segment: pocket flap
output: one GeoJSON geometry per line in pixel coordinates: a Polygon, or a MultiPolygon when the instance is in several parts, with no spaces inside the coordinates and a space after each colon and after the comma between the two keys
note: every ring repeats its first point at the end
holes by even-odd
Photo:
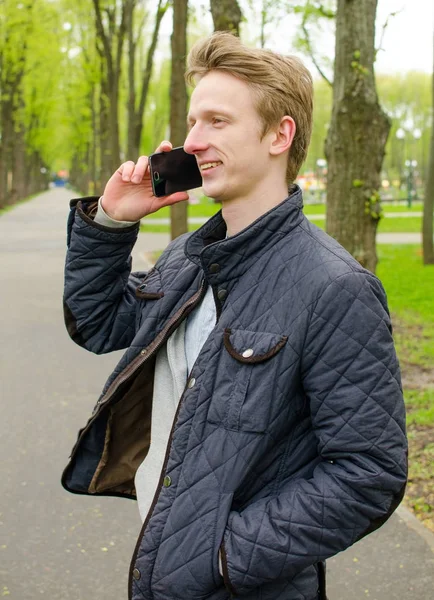
{"type": "Polygon", "coordinates": [[[256,363],[265,361],[273,356],[286,344],[288,337],[279,334],[275,334],[264,332],[255,332],[247,330],[243,330],[226,328],[224,334],[224,343],[225,347],[232,357],[243,363],[256,363]]]}
{"type": "Polygon", "coordinates": [[[147,275],[136,289],[136,297],[143,299],[159,299],[163,297],[164,293],[162,289],[161,280],[161,274],[156,268],[152,268],[147,275]]]}

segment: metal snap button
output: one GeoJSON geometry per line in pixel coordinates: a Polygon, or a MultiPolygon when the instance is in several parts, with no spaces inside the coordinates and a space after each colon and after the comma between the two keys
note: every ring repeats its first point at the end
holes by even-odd
{"type": "Polygon", "coordinates": [[[242,355],[244,358],[248,358],[250,357],[254,354],[254,350],[250,348],[250,349],[245,350],[242,354],[242,355]]]}
{"type": "Polygon", "coordinates": [[[188,384],[188,388],[193,388],[196,382],[196,380],[193,376],[189,381],[188,384]]]}
{"type": "Polygon", "coordinates": [[[146,350],[144,349],[142,350],[141,350],[140,354],[143,355],[147,354],[146,353],[146,350]]]}
{"type": "Polygon", "coordinates": [[[220,289],[217,294],[218,297],[220,301],[224,301],[226,299],[227,295],[227,290],[223,289],[220,289]]]}
{"type": "Polygon", "coordinates": [[[219,272],[220,270],[220,265],[216,263],[214,263],[210,265],[209,269],[210,273],[214,274],[219,272]]]}
{"type": "Polygon", "coordinates": [[[139,570],[136,568],[135,568],[132,573],[133,577],[135,580],[139,580],[141,578],[141,574],[139,570]]]}
{"type": "Polygon", "coordinates": [[[172,482],[171,477],[167,475],[164,478],[163,482],[163,486],[166,487],[170,487],[172,482]]]}

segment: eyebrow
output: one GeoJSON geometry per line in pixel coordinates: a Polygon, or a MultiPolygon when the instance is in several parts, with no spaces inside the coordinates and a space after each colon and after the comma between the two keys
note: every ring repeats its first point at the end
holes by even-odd
{"type": "MultiPolygon", "coordinates": [[[[223,109],[220,109],[216,107],[217,108],[213,108],[205,110],[202,114],[206,116],[212,114],[217,114],[231,118],[233,115],[223,109]]],[[[195,120],[190,113],[189,115],[188,113],[187,120],[187,125],[191,124],[191,122],[195,120]]]]}

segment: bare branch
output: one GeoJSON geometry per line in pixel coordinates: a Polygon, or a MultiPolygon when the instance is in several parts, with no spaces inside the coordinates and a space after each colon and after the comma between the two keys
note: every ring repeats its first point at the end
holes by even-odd
{"type": "Polygon", "coordinates": [[[169,0],[162,6],[162,0],[159,0],[152,40],[148,50],[146,66],[143,73],[143,81],[139,106],[138,113],[139,118],[143,115],[150,79],[152,74],[153,60],[158,38],[160,26],[162,20],[170,4],[169,0]]]}
{"type": "Polygon", "coordinates": [[[105,31],[104,26],[102,19],[100,4],[99,0],[93,0],[93,3],[95,11],[97,33],[103,45],[104,55],[107,61],[109,74],[113,72],[113,68],[111,52],[110,44],[105,31]]]}
{"type": "Polygon", "coordinates": [[[382,28],[382,31],[380,40],[378,48],[375,51],[375,60],[376,58],[378,53],[383,49],[382,46],[386,30],[389,24],[389,20],[394,17],[396,16],[403,11],[403,8],[399,10],[391,13],[390,13],[387,18],[382,28]]]}
{"type": "MultiPolygon", "coordinates": [[[[126,17],[127,13],[126,6],[127,3],[124,0],[122,3],[122,7],[121,22],[118,29],[117,34],[116,62],[116,70],[114,74],[114,77],[117,83],[120,75],[121,65],[123,46],[126,29],[126,17]]],[[[133,8],[134,10],[134,0],[132,0],[133,8]]]]}
{"type": "Polygon", "coordinates": [[[323,79],[324,79],[332,88],[333,84],[328,78],[321,68],[318,62],[315,57],[312,46],[309,33],[306,25],[307,19],[306,13],[305,13],[302,20],[302,30],[305,37],[306,44],[308,52],[316,68],[323,79]]]}

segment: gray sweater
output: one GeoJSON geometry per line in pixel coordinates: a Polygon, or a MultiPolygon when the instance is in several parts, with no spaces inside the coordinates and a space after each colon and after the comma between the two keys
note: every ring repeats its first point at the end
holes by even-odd
{"type": "MultiPolygon", "coordinates": [[[[173,334],[159,351],[157,355],[154,382],[153,406],[151,428],[151,442],[148,454],[136,472],[135,485],[139,509],[142,521],[146,518],[156,490],[163,465],[167,445],[178,404],[187,382],[188,374],[191,370],[203,345],[216,323],[216,311],[211,287],[209,287],[203,300],[173,334]]],[[[105,213],[102,207],[100,199],[95,221],[109,227],[130,227],[131,222],[114,220],[105,213]]]]}

